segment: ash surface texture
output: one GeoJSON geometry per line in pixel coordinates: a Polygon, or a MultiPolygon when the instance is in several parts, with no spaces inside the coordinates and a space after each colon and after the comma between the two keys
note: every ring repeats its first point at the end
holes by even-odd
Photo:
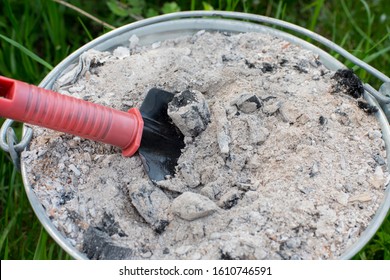
{"type": "MultiPolygon", "coordinates": [[[[34,138],[28,151],[22,155],[30,184],[56,228],[79,250],[91,258],[164,259],[336,259],[359,238],[382,202],[389,175],[385,165],[386,156],[380,128],[374,114],[368,114],[358,106],[356,99],[335,89],[338,81],[332,78],[336,74],[323,66],[316,55],[281,39],[262,34],[251,33],[230,35],[203,31],[191,36],[155,43],[150,46],[139,46],[139,40],[133,36],[128,47],[123,46],[112,53],[88,51],[80,58],[80,62],[59,78],[54,89],[60,92],[125,111],[132,107],[139,108],[148,90],[155,87],[179,94],[183,92],[195,92],[197,100],[207,109],[206,118],[186,120],[184,114],[180,114],[181,123],[194,121],[202,127],[189,129],[185,141],[186,145],[178,162],[176,176],[153,184],[149,182],[138,156],[123,158],[117,148],[57,132],[34,127],[34,138]]],[[[188,116],[193,116],[198,107],[192,107],[188,116]]]]}

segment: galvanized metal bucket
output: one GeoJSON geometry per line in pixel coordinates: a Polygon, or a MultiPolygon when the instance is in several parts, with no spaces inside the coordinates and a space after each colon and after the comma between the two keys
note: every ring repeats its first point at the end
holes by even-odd
{"type": "MultiPolygon", "coordinates": [[[[128,45],[129,39],[134,34],[138,37],[142,46],[165,40],[193,34],[201,30],[236,33],[247,32],[257,32],[261,34],[270,34],[284,39],[294,44],[298,45],[315,53],[319,56],[320,60],[328,69],[335,70],[346,67],[341,63],[327,52],[311,44],[306,41],[287,32],[292,32],[309,38],[336,52],[368,72],[384,83],[379,92],[366,83],[364,98],[371,104],[382,107],[377,114],[378,121],[381,125],[382,133],[386,146],[386,152],[389,156],[390,146],[390,131],[388,123],[390,116],[387,105],[390,101],[390,78],[352,55],[339,46],[319,35],[303,28],[283,21],[262,16],[242,13],[214,11],[210,12],[200,11],[198,12],[184,12],[169,14],[139,21],[114,30],[88,43],[70,55],[65,59],[46,76],[39,86],[50,90],[57,78],[71,65],[77,62],[80,55],[91,48],[101,51],[112,50],[119,46],[128,45]],[[287,31],[282,31],[276,28],[282,28],[287,31]]],[[[21,169],[26,193],[37,216],[44,227],[56,242],[75,259],[86,259],[87,257],[70,244],[66,238],[57,230],[50,220],[33,190],[27,176],[25,163],[21,160],[21,169]]],[[[341,259],[351,259],[368,242],[378,229],[385,218],[390,208],[390,188],[387,188],[384,199],[370,223],[359,239],[340,256],[341,259]]],[[[19,162],[18,155],[28,144],[32,135],[31,130],[24,126],[24,137],[21,143],[14,145],[11,126],[13,121],[7,120],[0,131],[0,146],[9,153],[17,165],[19,162]]],[[[387,167],[390,168],[390,157],[387,156],[387,167]]]]}

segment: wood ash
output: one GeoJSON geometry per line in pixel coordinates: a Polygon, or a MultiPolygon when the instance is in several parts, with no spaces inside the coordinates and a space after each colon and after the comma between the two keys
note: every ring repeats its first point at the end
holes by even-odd
{"type": "Polygon", "coordinates": [[[176,101],[169,109],[173,120],[184,133],[186,145],[178,162],[176,176],[159,182],[150,182],[138,156],[123,158],[117,148],[34,126],[34,137],[28,151],[22,154],[28,176],[28,180],[55,227],[81,252],[94,259],[336,259],[360,237],[380,205],[389,180],[384,143],[374,109],[356,103],[362,94],[359,81],[349,72],[327,70],[315,54],[280,38],[258,33],[231,34],[200,31],[193,35],[142,46],[134,35],[127,46],[122,46],[111,52],[88,51],[81,56],[79,63],[68,69],[57,79],[54,90],[83,99],[122,110],[140,106],[148,90],[155,87],[176,93],[176,101]],[[353,92],[346,94],[353,87],[353,92]]]}

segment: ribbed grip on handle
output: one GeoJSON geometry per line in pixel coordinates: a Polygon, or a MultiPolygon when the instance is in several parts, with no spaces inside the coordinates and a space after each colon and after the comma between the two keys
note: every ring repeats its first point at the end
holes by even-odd
{"type": "Polygon", "coordinates": [[[0,116],[27,123],[40,126],[116,146],[122,149],[123,155],[127,156],[131,156],[138,150],[141,140],[143,128],[143,119],[138,109],[132,108],[128,112],[124,112],[96,104],[41,88],[22,82],[0,76],[0,116]]]}

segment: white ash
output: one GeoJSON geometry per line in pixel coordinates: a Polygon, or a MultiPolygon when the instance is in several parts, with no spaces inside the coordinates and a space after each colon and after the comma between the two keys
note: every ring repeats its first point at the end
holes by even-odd
{"type": "Polygon", "coordinates": [[[148,223],[154,228],[157,233],[164,232],[165,228],[169,223],[168,213],[170,205],[170,201],[169,199],[162,190],[147,180],[143,180],[145,181],[140,181],[133,184],[129,187],[129,194],[131,201],[132,205],[136,208],[138,212],[144,219],[148,223]]]}
{"type": "Polygon", "coordinates": [[[112,53],[89,51],[81,56],[79,64],[69,68],[57,81],[55,90],[124,111],[134,106],[139,108],[148,90],[154,86],[176,93],[188,90],[201,93],[209,109],[209,121],[202,131],[185,139],[186,145],[179,160],[176,177],[153,184],[149,182],[138,156],[123,158],[117,148],[64,134],[34,127],[34,138],[29,149],[23,156],[29,182],[53,223],[63,235],[90,258],[176,259],[336,259],[359,238],[383,200],[385,187],[389,180],[383,140],[375,117],[358,108],[355,100],[343,94],[331,93],[333,73],[320,64],[316,55],[281,39],[261,34],[227,34],[199,32],[195,35],[156,43],[141,48],[138,37],[131,37],[129,50],[122,47],[112,53]]]}

